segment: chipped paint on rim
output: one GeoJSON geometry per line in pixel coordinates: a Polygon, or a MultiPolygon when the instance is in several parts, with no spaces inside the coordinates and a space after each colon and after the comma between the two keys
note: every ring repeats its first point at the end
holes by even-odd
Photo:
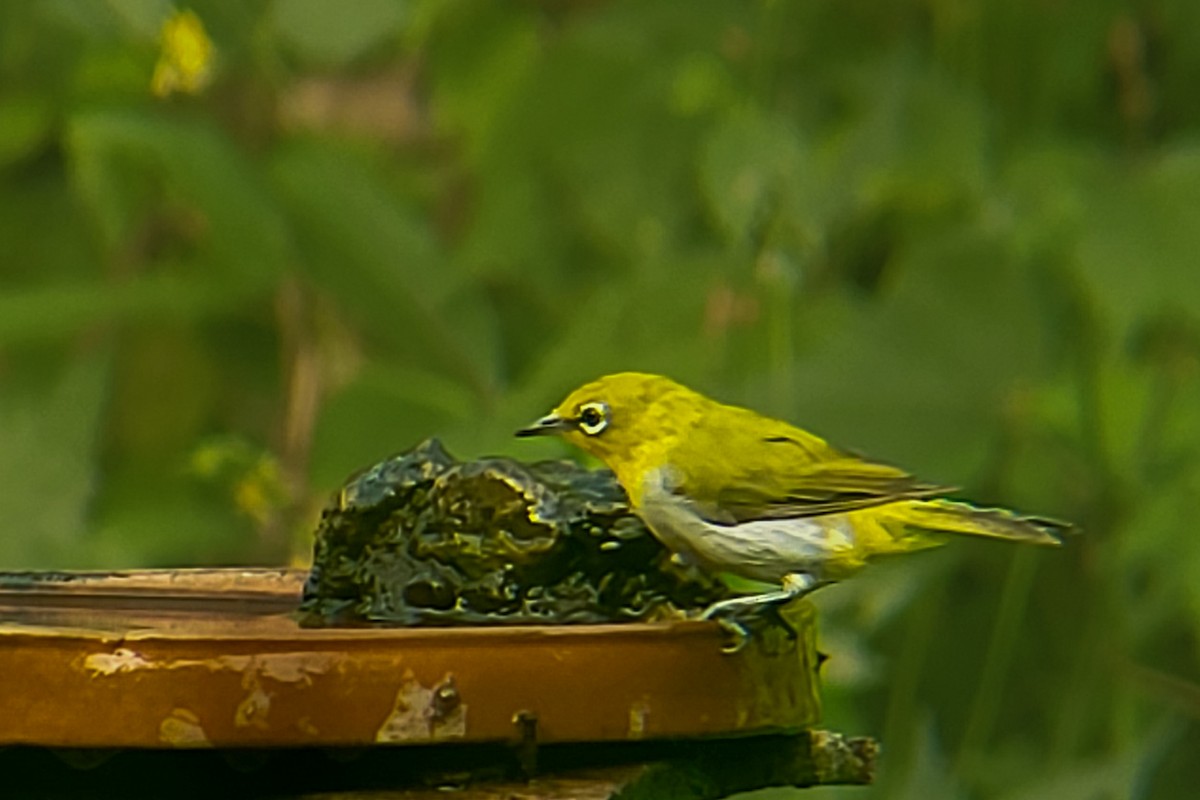
{"type": "Polygon", "coordinates": [[[199,747],[211,747],[212,745],[197,715],[189,709],[176,707],[159,725],[159,738],[161,742],[178,747],[194,748],[199,747]]]}
{"type": "Polygon", "coordinates": [[[629,711],[629,719],[628,738],[633,740],[641,739],[645,736],[650,715],[650,704],[648,698],[644,698],[632,704],[629,711]]]}
{"type": "Polygon", "coordinates": [[[401,684],[397,692],[392,710],[377,731],[375,741],[381,743],[400,743],[438,741],[465,737],[467,730],[467,705],[460,699],[453,674],[448,674],[436,685],[429,687],[422,686],[411,670],[406,670],[401,684]]]}
{"type": "Polygon", "coordinates": [[[202,659],[148,659],[133,649],[121,647],[109,652],[90,653],[83,660],[83,669],[91,673],[93,677],[108,677],[140,671],[202,669],[214,672],[225,671],[254,674],[284,683],[311,684],[313,676],[325,674],[336,666],[337,658],[328,653],[292,652],[246,655],[223,655],[202,659]]]}

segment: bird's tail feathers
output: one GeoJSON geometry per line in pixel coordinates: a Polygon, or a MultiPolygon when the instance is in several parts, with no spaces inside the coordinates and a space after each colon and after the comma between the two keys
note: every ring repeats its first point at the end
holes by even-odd
{"type": "Polygon", "coordinates": [[[946,500],[912,501],[897,508],[897,521],[908,527],[939,533],[960,534],[1021,541],[1052,546],[1061,545],[1064,535],[1073,532],[1073,527],[1068,523],[1046,518],[1020,515],[1003,509],[974,507],[968,504],[946,500]]]}

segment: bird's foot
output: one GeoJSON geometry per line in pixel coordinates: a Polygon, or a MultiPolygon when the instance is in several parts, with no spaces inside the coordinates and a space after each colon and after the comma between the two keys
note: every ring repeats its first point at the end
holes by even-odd
{"type": "Polygon", "coordinates": [[[763,622],[776,625],[784,629],[790,639],[794,641],[799,634],[781,612],[782,607],[791,601],[811,592],[831,581],[821,581],[806,573],[795,573],[785,576],[780,590],[760,594],[726,599],[711,604],[700,615],[700,619],[717,621],[730,636],[731,643],[722,648],[724,652],[735,653],[743,649],[756,629],[761,628],[763,622]]]}
{"type": "Polygon", "coordinates": [[[796,630],[784,617],[780,612],[781,607],[777,602],[759,605],[727,607],[719,609],[707,608],[700,618],[717,622],[726,634],[726,642],[722,647],[722,652],[729,654],[740,652],[757,635],[761,634],[770,626],[777,626],[783,629],[789,639],[793,641],[797,638],[796,630]]]}
{"type": "Polygon", "coordinates": [[[768,607],[777,607],[810,593],[830,581],[819,581],[812,575],[805,573],[795,573],[784,576],[780,590],[752,595],[730,598],[712,603],[701,613],[701,619],[713,619],[759,612],[768,607]]]}
{"type": "Polygon", "coordinates": [[[752,631],[745,623],[731,618],[718,618],[717,621],[727,636],[726,643],[722,645],[721,651],[726,654],[734,654],[740,651],[748,644],[752,637],[752,631]]]}

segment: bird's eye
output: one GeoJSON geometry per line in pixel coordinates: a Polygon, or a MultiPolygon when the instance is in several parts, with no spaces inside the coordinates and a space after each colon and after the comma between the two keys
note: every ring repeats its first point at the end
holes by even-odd
{"type": "Polygon", "coordinates": [[[577,417],[580,430],[588,435],[598,435],[608,426],[608,408],[606,404],[599,402],[591,402],[581,406],[577,417]]]}

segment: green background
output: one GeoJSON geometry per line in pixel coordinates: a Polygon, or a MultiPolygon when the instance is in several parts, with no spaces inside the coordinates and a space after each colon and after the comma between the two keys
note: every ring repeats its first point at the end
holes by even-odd
{"type": "Polygon", "coordinates": [[[885,750],[879,785],[803,796],[1030,799],[1193,797],[1200,780],[1200,102],[1200,5],[1190,0],[932,0],[788,2],[195,2],[215,47],[212,84],[200,94],[156,98],[149,89],[169,4],[153,0],[0,4],[0,568],[93,568],[303,561],[318,508],[349,472],[436,434],[457,455],[565,456],[560,443],[510,439],[578,383],[613,370],[664,372],[709,394],[786,418],[979,500],[1076,521],[1086,532],[1058,552],[973,541],[889,563],[821,594],[828,726],[881,737],[885,750]]]}

